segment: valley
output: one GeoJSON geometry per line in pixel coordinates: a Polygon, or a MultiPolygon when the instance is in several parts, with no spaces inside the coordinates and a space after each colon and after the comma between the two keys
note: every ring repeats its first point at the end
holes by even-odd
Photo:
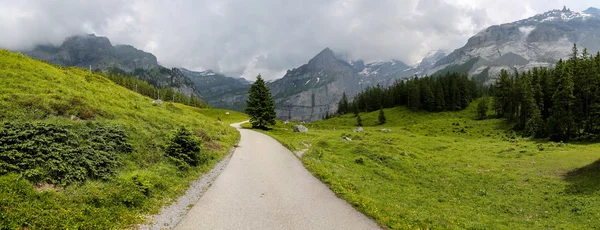
{"type": "Polygon", "coordinates": [[[567,8],[548,10],[544,3],[526,0],[526,4],[490,10],[473,1],[466,6],[448,1],[368,2],[347,2],[284,4],[261,0],[248,4],[235,1],[203,3],[183,1],[179,4],[107,2],[66,3],[22,2],[0,6],[0,28],[8,32],[0,41],[0,229],[452,229],[597,229],[600,225],[600,9],[579,4],[576,11],[567,8]]]}

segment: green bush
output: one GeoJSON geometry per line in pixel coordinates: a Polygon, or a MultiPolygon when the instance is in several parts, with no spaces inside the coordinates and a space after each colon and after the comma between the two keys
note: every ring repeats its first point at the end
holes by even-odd
{"type": "Polygon", "coordinates": [[[118,164],[118,153],[130,153],[132,149],[127,142],[127,137],[124,131],[118,128],[98,123],[88,123],[80,127],[43,123],[29,123],[7,122],[0,127],[0,176],[12,172],[19,173],[32,182],[40,183],[44,182],[64,186],[70,183],[89,179],[108,179],[114,174],[118,164]]]}
{"type": "Polygon", "coordinates": [[[185,169],[190,166],[195,167],[204,164],[209,159],[206,153],[201,152],[201,143],[198,138],[193,136],[191,132],[184,127],[182,127],[176,130],[170,142],[166,148],[166,152],[167,156],[175,162],[181,169],[185,169]]]}

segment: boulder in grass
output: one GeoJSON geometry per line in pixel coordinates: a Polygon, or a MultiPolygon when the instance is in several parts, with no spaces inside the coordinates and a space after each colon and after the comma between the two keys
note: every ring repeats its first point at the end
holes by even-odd
{"type": "Polygon", "coordinates": [[[308,128],[302,125],[296,125],[293,127],[293,131],[295,132],[299,132],[304,133],[308,132],[308,128]]]}
{"type": "Polygon", "coordinates": [[[354,132],[362,132],[365,130],[361,127],[359,127],[355,129],[354,132]]]}

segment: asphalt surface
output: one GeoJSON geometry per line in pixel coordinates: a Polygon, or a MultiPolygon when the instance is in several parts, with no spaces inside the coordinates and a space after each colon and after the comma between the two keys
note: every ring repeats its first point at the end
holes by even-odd
{"type": "MultiPolygon", "coordinates": [[[[287,149],[271,137],[251,130],[239,129],[241,136],[240,142],[227,166],[212,185],[174,229],[329,229],[364,229],[380,229],[374,222],[335,195],[329,188],[309,173],[298,159],[287,149]]],[[[239,128],[239,124],[231,125],[239,128]]]]}

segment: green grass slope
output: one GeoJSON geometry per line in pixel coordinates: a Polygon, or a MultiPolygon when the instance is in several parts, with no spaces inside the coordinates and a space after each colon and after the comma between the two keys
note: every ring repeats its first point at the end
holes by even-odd
{"type": "Polygon", "coordinates": [[[101,76],[82,69],[59,67],[31,59],[23,55],[0,50],[0,122],[19,122],[48,123],[74,128],[85,126],[99,126],[108,125],[121,128],[129,136],[127,141],[132,147],[132,152],[118,156],[119,166],[115,175],[105,180],[96,179],[73,183],[66,186],[57,186],[45,183],[32,183],[19,173],[6,173],[0,176],[0,228],[65,229],[69,228],[98,229],[126,228],[144,221],[147,214],[158,212],[160,207],[173,201],[186,190],[190,182],[209,169],[224,156],[239,139],[239,133],[227,124],[247,119],[246,115],[236,112],[213,109],[202,109],[169,103],[154,107],[152,100],[124,88],[101,76]],[[202,150],[209,153],[210,158],[207,164],[184,171],[178,169],[164,154],[164,147],[169,140],[173,130],[182,126],[188,128],[203,141],[202,150]]]}
{"type": "Polygon", "coordinates": [[[393,229],[594,229],[600,225],[600,144],[575,143],[571,144],[553,143],[543,140],[523,139],[512,133],[505,122],[498,119],[476,120],[476,102],[464,111],[438,113],[416,112],[402,107],[385,110],[388,124],[377,125],[378,112],[362,114],[365,132],[353,133],[356,122],[353,114],[305,125],[310,129],[308,133],[293,133],[291,124],[278,123],[272,131],[262,131],[274,137],[292,150],[308,149],[302,160],[308,170],[328,185],[338,195],[383,226],[393,229]],[[349,142],[341,139],[344,135],[353,140],[349,142]],[[381,132],[384,128],[393,130],[390,132],[381,132]]]}

